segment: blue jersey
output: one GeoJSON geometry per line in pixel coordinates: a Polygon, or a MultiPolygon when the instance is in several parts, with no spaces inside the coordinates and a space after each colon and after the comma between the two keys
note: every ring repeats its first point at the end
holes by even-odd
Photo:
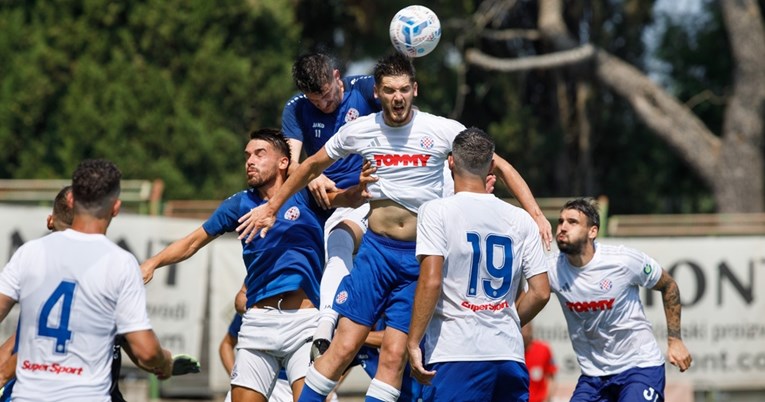
{"type": "MultiPolygon", "coordinates": [[[[245,281],[247,292],[247,308],[263,299],[283,293],[302,289],[315,306],[319,306],[319,285],[322,272],[324,257],[323,227],[327,216],[315,203],[305,188],[288,199],[276,215],[276,222],[263,239],[256,235],[250,243],[242,242],[244,263],[247,270],[245,281]]],[[[265,203],[256,190],[250,189],[235,194],[224,201],[202,226],[209,236],[215,236],[234,231],[239,224],[238,219],[253,208],[265,203]]]]}
{"type": "MultiPolygon", "coordinates": [[[[312,155],[324,146],[325,142],[335,134],[339,128],[348,122],[360,117],[380,111],[380,104],[374,96],[374,79],[371,75],[347,77],[343,79],[344,90],[342,102],[333,113],[325,114],[315,107],[304,94],[296,95],[287,102],[284,108],[282,118],[282,130],[287,138],[291,138],[302,142],[307,155],[312,155]]],[[[359,175],[363,161],[361,155],[350,155],[336,161],[322,173],[335,182],[338,188],[345,189],[359,183],[359,175]]]]}

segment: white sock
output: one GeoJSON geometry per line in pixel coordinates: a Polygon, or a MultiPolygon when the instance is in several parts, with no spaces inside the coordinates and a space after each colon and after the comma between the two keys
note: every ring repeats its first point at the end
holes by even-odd
{"type": "Polygon", "coordinates": [[[320,286],[320,310],[318,327],[314,336],[314,340],[320,338],[331,340],[338,318],[338,314],[331,308],[339,285],[342,279],[349,274],[353,261],[354,240],[352,235],[347,231],[343,229],[334,229],[330,233],[327,239],[327,260],[320,286]]]}
{"type": "Polygon", "coordinates": [[[377,379],[372,379],[366,395],[367,396],[383,401],[388,402],[396,402],[400,395],[400,391],[394,387],[381,381],[377,379]]]}
{"type": "Polygon", "coordinates": [[[305,378],[305,385],[309,387],[318,393],[322,395],[328,395],[334,389],[337,384],[337,381],[333,381],[327,378],[317,371],[315,367],[311,366],[309,368],[305,378]]]}

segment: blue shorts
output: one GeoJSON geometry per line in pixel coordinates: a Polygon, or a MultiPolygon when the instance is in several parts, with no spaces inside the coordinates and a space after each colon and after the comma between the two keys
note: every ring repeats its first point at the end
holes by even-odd
{"type": "Polygon", "coordinates": [[[528,371],[525,364],[514,361],[503,360],[499,361],[453,362],[436,363],[428,365],[428,370],[436,370],[436,374],[431,382],[432,386],[423,387],[423,401],[427,402],[454,401],[468,402],[505,401],[512,401],[527,402],[529,398],[529,380],[528,371]]]}
{"type": "Polygon", "coordinates": [[[386,326],[408,333],[414,296],[420,266],[415,255],[416,242],[401,241],[383,237],[368,230],[363,237],[359,250],[354,260],[354,268],[340,283],[334,300],[333,309],[358,324],[372,327],[384,313],[386,326]]]}
{"type": "Polygon", "coordinates": [[[629,369],[619,374],[597,377],[581,375],[570,401],[575,402],[647,402],[659,402],[664,401],[665,375],[665,366],[661,366],[641,368],[637,367],[629,369]]]}

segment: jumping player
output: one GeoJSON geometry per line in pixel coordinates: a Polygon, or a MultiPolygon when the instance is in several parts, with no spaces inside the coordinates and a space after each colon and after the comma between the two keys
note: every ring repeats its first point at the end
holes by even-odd
{"type": "MultiPolygon", "coordinates": [[[[371,328],[384,312],[386,316],[386,326],[377,373],[366,396],[380,400],[396,400],[405,364],[406,334],[408,330],[414,286],[420,268],[415,257],[416,211],[423,202],[441,197],[443,190],[443,167],[454,137],[465,128],[461,123],[412,109],[412,103],[417,91],[413,66],[406,56],[396,53],[379,61],[374,70],[375,94],[382,104],[382,112],[360,118],[344,126],[316,153],[304,161],[269,201],[240,217],[240,238],[249,241],[260,231],[262,238],[274,224],[278,211],[289,197],[302,188],[336,160],[351,154],[360,154],[375,165],[379,181],[369,185],[370,203],[369,228],[362,241],[351,274],[343,279],[336,295],[333,308],[341,314],[335,338],[324,356],[312,366],[306,379],[306,388],[302,400],[320,401],[328,394],[363,343],[371,328]]],[[[495,155],[497,168],[495,172],[510,188],[534,216],[543,216],[525,182],[509,163],[495,155]]],[[[539,220],[541,229],[549,238],[549,222],[539,220]]]]}
{"type": "Polygon", "coordinates": [[[551,288],[558,298],[567,323],[569,335],[582,372],[570,401],[663,401],[665,381],[664,359],[654,336],[650,323],[645,317],[639,295],[639,286],[661,291],[666,320],[668,337],[667,359],[682,372],[690,367],[692,359],[681,338],[681,306],[677,284],[657,262],[643,252],[619,245],[600,244],[596,239],[599,231],[600,217],[594,201],[587,199],[575,199],[566,203],[561,210],[556,233],[556,240],[560,253],[549,275],[551,288]]]}
{"type": "MultiPolygon", "coordinates": [[[[302,93],[295,96],[286,103],[282,116],[282,129],[289,142],[292,154],[290,174],[299,166],[302,149],[310,156],[314,154],[346,123],[380,110],[379,104],[374,95],[374,78],[369,75],[359,75],[342,78],[331,57],[322,53],[311,53],[299,57],[292,66],[292,75],[296,86],[302,93]]],[[[366,203],[357,208],[337,208],[328,219],[324,228],[324,235],[327,261],[321,280],[320,295],[320,312],[317,330],[314,336],[312,351],[312,360],[324,353],[328,347],[339,316],[332,308],[332,302],[341,279],[347,275],[352,267],[353,254],[366,228],[365,220],[370,207],[366,203]]],[[[363,160],[360,155],[350,155],[338,160],[307,185],[320,207],[329,208],[327,193],[357,185],[363,160]]]]}
{"type": "Polygon", "coordinates": [[[413,375],[418,381],[432,386],[424,388],[424,401],[528,401],[528,373],[524,364],[524,348],[521,326],[529,322],[547,303],[550,294],[546,261],[537,227],[528,213],[501,200],[485,191],[485,176],[493,169],[494,141],[478,128],[468,128],[456,136],[448,162],[454,177],[456,195],[426,202],[418,210],[416,255],[421,263],[407,345],[413,375]],[[528,290],[515,303],[523,277],[527,280],[528,290]],[[424,336],[424,360],[420,345],[424,336]]]}

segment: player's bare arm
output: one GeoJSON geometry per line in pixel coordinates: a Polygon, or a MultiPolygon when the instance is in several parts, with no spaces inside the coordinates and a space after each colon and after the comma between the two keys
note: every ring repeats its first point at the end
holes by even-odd
{"type": "Polygon", "coordinates": [[[328,206],[332,208],[343,207],[357,208],[366,202],[371,198],[367,190],[367,185],[378,180],[378,178],[372,175],[378,170],[369,161],[365,161],[361,171],[358,184],[344,190],[335,189],[333,192],[327,193],[328,206]]]}
{"type": "Polygon", "coordinates": [[[423,357],[420,345],[427,326],[431,319],[441,294],[444,256],[427,255],[422,257],[420,264],[420,275],[417,285],[412,313],[412,317],[407,342],[407,349],[413,377],[420,383],[428,385],[437,372],[425,370],[423,363],[423,357]]]}
{"type": "Polygon", "coordinates": [[[661,277],[653,289],[661,292],[665,314],[668,334],[668,342],[667,357],[670,363],[678,367],[682,373],[689,368],[693,359],[682,340],[681,331],[681,306],[678,286],[674,280],[666,271],[662,271],[661,277]]]}
{"type": "Polygon", "coordinates": [[[13,353],[13,349],[16,339],[16,335],[14,332],[0,347],[0,387],[3,387],[9,381],[15,377],[15,371],[17,360],[17,355],[13,353]]]}
{"type": "Polygon", "coordinates": [[[549,300],[550,296],[550,289],[548,276],[545,272],[531,277],[527,279],[528,286],[528,290],[523,293],[517,301],[516,306],[520,320],[521,327],[529,322],[542,310],[549,300]]]}
{"type": "Polygon", "coordinates": [[[210,236],[201,226],[185,237],[174,242],[158,253],[145,261],[141,265],[141,269],[144,281],[144,283],[148,283],[153,277],[154,270],[160,267],[177,263],[186,260],[192,256],[203,247],[208,244],[218,236],[210,236]]]}
{"type": "Polygon", "coordinates": [[[539,227],[541,237],[547,250],[550,250],[552,236],[551,225],[538,205],[529,187],[523,178],[511,164],[497,154],[494,154],[494,172],[508,187],[524,209],[530,214],[539,227]]]}
{"type": "Polygon", "coordinates": [[[239,240],[244,239],[247,243],[251,242],[255,235],[260,233],[261,238],[265,236],[268,230],[272,227],[275,222],[275,214],[287,200],[320,174],[334,162],[328,155],[325,149],[323,148],[316,153],[305,160],[298,168],[285,182],[268,202],[258,206],[239,218],[240,225],[235,229],[239,234],[239,240]]]}
{"type": "Polygon", "coordinates": [[[161,348],[159,341],[153,330],[141,330],[124,334],[126,342],[129,346],[129,350],[138,366],[145,370],[156,374],[159,379],[168,379],[172,374],[173,359],[170,352],[161,348]]]}
{"type": "MultiPolygon", "coordinates": [[[[336,183],[323,174],[322,174],[308,183],[307,187],[313,196],[318,205],[323,209],[327,209],[331,208],[331,203],[328,194],[337,191],[336,183]]],[[[300,163],[300,157],[302,149],[302,142],[293,138],[288,138],[287,141],[290,147],[292,158],[288,171],[288,175],[296,171],[300,163]]]]}

